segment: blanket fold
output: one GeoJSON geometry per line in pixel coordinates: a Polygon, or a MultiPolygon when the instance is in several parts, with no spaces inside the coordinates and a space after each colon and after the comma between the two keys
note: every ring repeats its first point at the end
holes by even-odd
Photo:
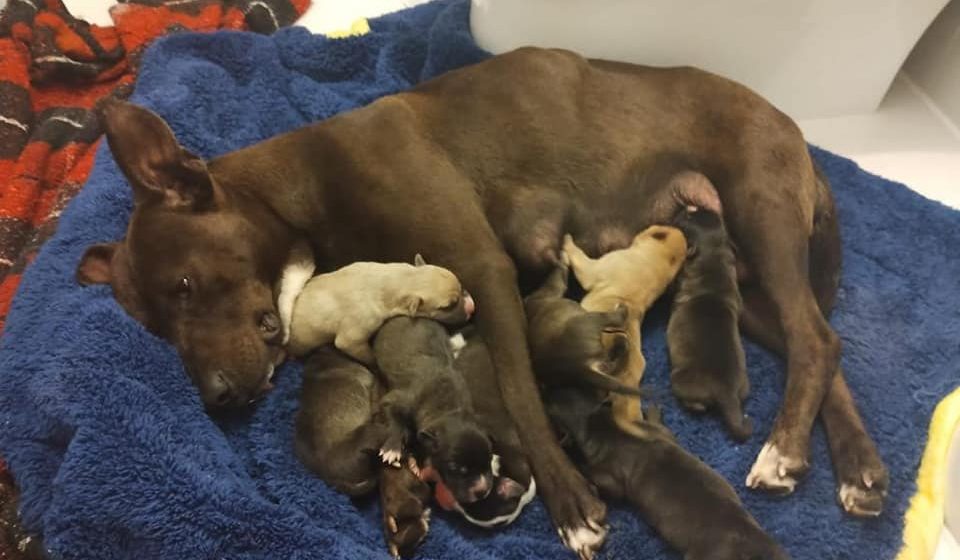
{"type": "MultiPolygon", "coordinates": [[[[38,254],[10,311],[0,350],[0,449],[22,489],[22,518],[29,529],[41,531],[53,558],[385,558],[376,499],[352,500],[333,491],[299,465],[292,452],[293,422],[301,376],[299,364],[289,363],[278,372],[275,390],[250,410],[217,419],[207,416],[173,349],[126,315],[103,286],[81,288],[74,279],[75,266],[87,245],[122,237],[132,205],[131,194],[106,145],[101,145],[86,186],[63,213],[57,233],[38,254]]],[[[823,430],[818,425],[812,437],[812,470],[793,496],[778,498],[746,490],[742,484],[779,407],[784,379],[783,363],[748,342],[747,360],[752,390],[745,407],[758,429],[746,444],[733,443],[716,420],[687,415],[668,396],[663,417],[681,443],[733,482],[751,513],[796,558],[893,558],[900,545],[902,523],[932,409],[957,384],[955,365],[960,359],[960,308],[955,280],[960,276],[960,215],[892,183],[863,172],[847,159],[812,149],[836,191],[845,246],[842,285],[832,322],[844,339],[843,365],[867,426],[891,470],[891,489],[885,513],[875,520],[846,518],[839,507],[823,430]]],[[[436,2],[371,21],[367,35],[333,40],[288,27],[268,36],[249,33],[179,34],[157,41],[144,55],[133,100],[160,113],[190,150],[208,158],[361,105],[486,56],[469,37],[469,0],[436,2]]],[[[490,532],[468,527],[457,518],[437,512],[421,558],[568,558],[538,499],[506,530],[490,532]]],[[[610,514],[611,533],[602,558],[678,558],[632,511],[614,508],[610,514]]],[[[664,315],[653,312],[645,323],[646,383],[669,395],[664,315]]]]}

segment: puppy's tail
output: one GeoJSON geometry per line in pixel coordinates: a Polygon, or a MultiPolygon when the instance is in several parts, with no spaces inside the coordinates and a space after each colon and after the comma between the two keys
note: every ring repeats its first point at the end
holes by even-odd
{"type": "Polygon", "coordinates": [[[722,417],[728,429],[735,439],[742,442],[747,440],[752,433],[753,427],[753,421],[743,413],[741,403],[739,399],[736,395],[731,394],[723,397],[717,404],[722,417]]]}

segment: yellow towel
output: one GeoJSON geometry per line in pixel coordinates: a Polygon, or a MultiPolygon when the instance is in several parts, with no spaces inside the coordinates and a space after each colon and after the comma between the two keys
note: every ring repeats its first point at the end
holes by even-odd
{"type": "Polygon", "coordinates": [[[931,420],[928,440],[922,459],[917,480],[917,490],[905,515],[905,526],[903,536],[904,544],[896,560],[931,560],[935,554],[943,524],[946,487],[948,453],[954,435],[960,427],[960,387],[938,403],[931,420]]]}
{"type": "Polygon", "coordinates": [[[370,31],[370,27],[366,18],[362,18],[353,22],[349,28],[349,29],[330,32],[326,33],[325,35],[330,38],[341,38],[364,35],[370,31]]]}

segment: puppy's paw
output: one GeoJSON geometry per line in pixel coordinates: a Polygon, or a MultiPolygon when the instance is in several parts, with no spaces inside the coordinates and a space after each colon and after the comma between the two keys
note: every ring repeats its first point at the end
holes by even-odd
{"type": "Polygon", "coordinates": [[[429,525],[431,510],[426,507],[418,518],[399,518],[387,515],[385,521],[385,530],[389,554],[396,559],[410,557],[429,532],[429,525]]]}
{"type": "Polygon", "coordinates": [[[387,435],[382,441],[378,451],[378,455],[383,463],[395,468],[401,468],[405,445],[405,432],[392,424],[383,428],[387,435]]]}
{"type": "Polygon", "coordinates": [[[779,494],[788,494],[793,492],[800,476],[808,470],[808,464],[804,459],[788,455],[782,452],[777,445],[773,444],[768,441],[761,450],[751,470],[746,479],[746,486],[755,489],[760,489],[779,494]]]}
{"type": "Polygon", "coordinates": [[[402,450],[391,448],[381,448],[378,453],[379,456],[382,462],[387,465],[396,468],[400,468],[401,466],[402,450]]]}

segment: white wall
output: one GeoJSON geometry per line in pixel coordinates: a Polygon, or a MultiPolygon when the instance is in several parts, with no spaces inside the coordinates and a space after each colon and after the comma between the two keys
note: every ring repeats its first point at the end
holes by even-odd
{"type": "Polygon", "coordinates": [[[960,0],[952,0],[944,9],[922,37],[904,65],[903,72],[930,97],[944,115],[951,120],[954,126],[960,126],[960,0]]]}

